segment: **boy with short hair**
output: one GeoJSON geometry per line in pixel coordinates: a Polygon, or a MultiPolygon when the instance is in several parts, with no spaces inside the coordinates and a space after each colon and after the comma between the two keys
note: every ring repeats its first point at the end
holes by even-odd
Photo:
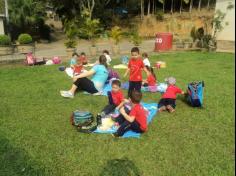
{"type": "Polygon", "coordinates": [[[130,97],[131,109],[130,111],[126,109],[125,109],[124,105],[120,110],[120,114],[116,119],[116,120],[120,126],[119,127],[117,130],[117,132],[112,135],[115,137],[123,136],[124,133],[130,130],[131,130],[138,133],[142,133],[146,131],[147,129],[147,110],[146,112],[140,103],[142,98],[142,94],[140,91],[134,90],[133,92],[132,90],[130,97]]]}
{"type": "Polygon", "coordinates": [[[106,106],[104,108],[101,113],[97,115],[97,119],[99,122],[100,123],[101,118],[103,118],[107,115],[114,111],[116,109],[118,110],[122,107],[124,103],[124,99],[123,92],[121,90],[121,82],[118,80],[113,80],[112,83],[112,90],[108,92],[108,96],[109,104],[106,106]]]}
{"type": "Polygon", "coordinates": [[[145,67],[142,59],[139,54],[139,48],[137,47],[135,47],[131,49],[131,57],[128,64],[128,68],[124,76],[126,76],[129,72],[130,74],[129,79],[129,83],[128,96],[130,97],[132,90],[141,91],[142,81],[142,70],[143,68],[145,72],[147,71],[145,67]]]}
{"type": "Polygon", "coordinates": [[[161,100],[159,102],[158,106],[159,110],[158,111],[160,112],[168,110],[171,113],[175,111],[176,104],[175,103],[176,99],[176,95],[179,94],[180,94],[184,95],[185,93],[179,87],[175,86],[176,82],[176,79],[173,77],[170,77],[165,79],[166,83],[167,81],[168,86],[165,93],[162,96],[161,100]]]}

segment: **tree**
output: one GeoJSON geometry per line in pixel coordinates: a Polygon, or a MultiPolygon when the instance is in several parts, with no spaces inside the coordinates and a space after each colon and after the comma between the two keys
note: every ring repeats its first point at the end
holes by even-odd
{"type": "Polygon", "coordinates": [[[201,11],[201,4],[202,0],[199,0],[198,7],[198,11],[201,11]]]}
{"type": "Polygon", "coordinates": [[[147,16],[151,15],[150,14],[150,8],[151,4],[150,6],[150,0],[148,0],[148,5],[147,16]]]}
{"type": "Polygon", "coordinates": [[[188,4],[189,2],[189,0],[182,0],[181,0],[180,5],[180,13],[182,13],[182,9],[183,1],[184,1],[185,4],[188,4]]]}
{"type": "Polygon", "coordinates": [[[160,4],[161,2],[163,6],[163,14],[165,11],[165,0],[159,0],[160,4]]]}
{"type": "Polygon", "coordinates": [[[81,0],[81,4],[80,8],[81,6],[81,11],[86,10],[87,10],[89,14],[89,18],[91,19],[92,18],[92,14],[95,6],[95,0],[81,0]]]}
{"type": "Polygon", "coordinates": [[[191,13],[192,11],[193,4],[193,0],[190,0],[189,12],[191,13]]]}
{"type": "Polygon", "coordinates": [[[208,0],[207,7],[208,10],[210,6],[210,0],[208,0]]]}
{"type": "Polygon", "coordinates": [[[171,14],[173,14],[173,10],[174,0],[171,0],[171,14]]]}
{"type": "Polygon", "coordinates": [[[141,0],[140,5],[141,9],[140,7],[141,11],[141,19],[143,19],[144,15],[144,0],[141,0]]]}

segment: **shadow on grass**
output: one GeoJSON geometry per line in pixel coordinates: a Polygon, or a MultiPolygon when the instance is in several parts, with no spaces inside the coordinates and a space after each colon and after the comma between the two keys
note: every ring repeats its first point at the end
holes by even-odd
{"type": "Polygon", "coordinates": [[[13,147],[7,139],[1,134],[0,135],[0,175],[3,176],[10,176],[27,175],[31,176],[42,175],[46,175],[44,171],[26,155],[26,152],[17,148],[13,147]]]}
{"type": "Polygon", "coordinates": [[[132,161],[127,159],[128,158],[125,158],[121,159],[117,159],[109,160],[106,165],[103,169],[101,173],[100,172],[100,176],[128,176],[126,175],[133,176],[139,176],[141,175],[138,168],[136,166],[132,161]]]}

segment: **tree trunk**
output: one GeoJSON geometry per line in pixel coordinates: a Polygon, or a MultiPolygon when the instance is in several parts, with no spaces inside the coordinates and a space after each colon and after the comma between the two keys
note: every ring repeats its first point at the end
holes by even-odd
{"type": "Polygon", "coordinates": [[[143,7],[144,3],[143,5],[143,0],[141,0],[141,21],[143,19],[144,13],[144,5],[143,7]]]}
{"type": "Polygon", "coordinates": [[[148,0],[148,5],[147,16],[151,15],[150,14],[150,0],[148,0]]]}
{"type": "Polygon", "coordinates": [[[198,9],[198,11],[201,11],[201,1],[203,0],[199,0],[198,9]]]}
{"type": "Polygon", "coordinates": [[[208,10],[210,6],[210,0],[208,0],[207,7],[208,10]]]}
{"type": "Polygon", "coordinates": [[[171,14],[173,14],[173,0],[171,0],[171,14]]]}
{"type": "Polygon", "coordinates": [[[183,0],[181,0],[180,5],[180,15],[182,12],[182,6],[183,0]]]}
{"type": "Polygon", "coordinates": [[[152,11],[153,16],[155,13],[155,0],[153,0],[153,3],[152,6],[153,4],[152,11]]]}
{"type": "Polygon", "coordinates": [[[165,0],[163,0],[163,14],[165,11],[165,0]]]}
{"type": "Polygon", "coordinates": [[[190,2],[189,13],[193,12],[192,11],[193,4],[193,0],[190,0],[190,2]]]}

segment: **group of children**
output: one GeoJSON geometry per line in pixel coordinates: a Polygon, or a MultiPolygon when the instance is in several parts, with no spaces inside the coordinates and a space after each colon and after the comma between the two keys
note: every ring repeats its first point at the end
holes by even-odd
{"type": "MultiPolygon", "coordinates": [[[[120,111],[120,115],[114,119],[118,128],[117,132],[113,135],[116,137],[122,136],[126,131],[130,130],[141,133],[145,132],[147,129],[147,112],[145,111],[140,103],[142,99],[141,86],[156,86],[157,82],[157,79],[153,69],[151,66],[147,53],[143,53],[141,58],[138,46],[131,49],[131,57],[129,60],[128,67],[124,75],[125,78],[129,73],[129,79],[128,98],[126,99],[121,90],[121,82],[118,80],[112,80],[112,90],[108,94],[108,98],[109,102],[107,106],[105,106],[101,113],[100,112],[97,116],[98,125],[101,123],[101,119],[107,117],[105,116],[116,110],[120,111]],[[143,80],[142,75],[142,70],[147,74],[147,79],[143,80]]],[[[168,110],[171,113],[175,111],[175,103],[177,94],[185,94],[181,89],[176,86],[176,78],[170,77],[165,80],[168,84],[166,91],[162,96],[158,104],[158,111],[160,112],[168,110]]],[[[83,68],[83,65],[87,64],[88,60],[85,53],[81,53],[79,57],[76,53],[74,53],[70,63],[71,67],[74,71],[75,75],[80,73],[83,68]]],[[[103,54],[107,60],[107,64],[109,65],[111,61],[111,58],[108,51],[104,49],[103,54]]]]}

